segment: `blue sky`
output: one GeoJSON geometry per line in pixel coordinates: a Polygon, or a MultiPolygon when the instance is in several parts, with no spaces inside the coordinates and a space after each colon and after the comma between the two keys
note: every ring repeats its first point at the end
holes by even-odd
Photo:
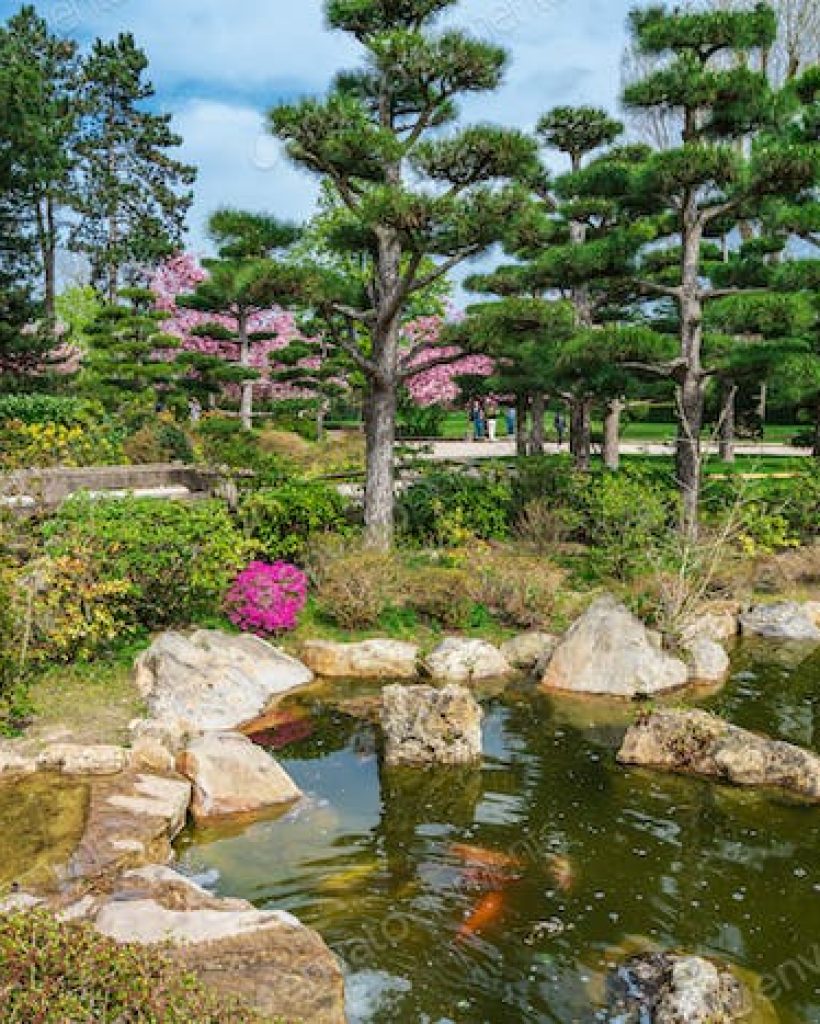
{"type": "MultiPolygon", "coordinates": [[[[204,221],[213,208],[226,204],[273,212],[297,220],[309,214],[316,194],[310,178],[288,164],[263,128],[264,111],[280,100],[324,91],[336,70],[356,63],[356,48],[345,38],[324,28],[322,0],[43,0],[35,5],[57,31],[85,41],[129,29],[148,53],[161,107],[174,113],[176,127],[185,139],[185,157],[200,168],[196,203],[191,220],[192,247],[202,250],[204,221]]],[[[463,0],[447,19],[508,48],[513,59],[503,88],[496,95],[470,99],[463,107],[464,119],[495,121],[531,127],[542,112],[558,104],[591,103],[616,110],[621,56],[626,38],[625,23],[631,0],[463,0]]],[[[19,8],[20,3],[0,0],[0,16],[5,19],[19,8]]]]}

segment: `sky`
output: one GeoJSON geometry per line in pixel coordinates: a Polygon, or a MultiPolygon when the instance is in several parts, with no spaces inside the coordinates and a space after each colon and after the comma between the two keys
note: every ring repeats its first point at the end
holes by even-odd
{"type": "MultiPolygon", "coordinates": [[[[337,70],[357,64],[357,48],[344,35],[329,32],[324,25],[323,0],[40,0],[34,4],[55,30],[88,44],[97,36],[109,38],[130,30],[148,54],[159,107],[173,114],[176,128],[185,140],[183,157],[200,169],[191,221],[191,248],[200,253],[206,249],[205,224],[210,211],[225,205],[270,212],[298,222],[310,214],[316,195],[315,181],[303,171],[290,165],[264,127],[264,113],[276,103],[325,91],[337,70]]],[[[464,122],[487,121],[532,128],[542,112],[560,104],[594,104],[616,111],[621,58],[626,39],[626,17],[633,0],[462,0],[445,19],[509,49],[511,61],[503,87],[496,94],[470,98],[462,107],[464,122]]],[[[0,0],[0,16],[4,21],[21,3],[0,0]]]]}

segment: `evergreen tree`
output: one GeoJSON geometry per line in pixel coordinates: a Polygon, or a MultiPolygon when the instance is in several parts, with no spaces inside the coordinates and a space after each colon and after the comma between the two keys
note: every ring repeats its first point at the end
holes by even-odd
{"type": "Polygon", "coordinates": [[[215,320],[196,329],[193,334],[222,345],[234,369],[220,374],[212,358],[196,366],[196,359],[190,360],[192,367],[205,373],[210,386],[231,379],[241,382],[241,417],[244,428],[251,430],[253,423],[253,382],[259,375],[250,365],[253,344],[274,340],[277,334],[268,330],[252,330],[253,317],[279,304],[292,305],[298,300],[303,282],[303,273],[280,257],[298,236],[298,230],[271,217],[223,209],[212,215],[209,226],[210,233],[218,248],[218,258],[202,261],[209,276],[191,293],[179,297],[178,306],[214,315],[215,320]]]}
{"type": "Polygon", "coordinates": [[[0,29],[0,163],[4,164],[3,196],[0,200],[0,232],[4,259],[33,254],[46,319],[53,324],[55,311],[57,252],[65,231],[65,209],[72,200],[73,148],[77,122],[76,104],[77,44],[54,36],[33,6],[26,5],[0,29]]]}
{"type": "Polygon", "coordinates": [[[150,412],[176,384],[185,369],[177,362],[175,353],[180,341],[163,333],[160,326],[167,318],[166,312],[155,310],[155,298],[151,290],[134,288],[121,290],[118,302],[102,307],[94,320],[86,329],[89,346],[83,361],[82,385],[89,395],[102,402],[111,410],[146,413],[150,412]]]}
{"type": "Polygon", "coordinates": [[[625,105],[642,110],[671,109],[679,112],[683,127],[679,146],[666,151],[653,153],[634,167],[602,165],[585,172],[590,191],[620,197],[624,208],[653,228],[650,248],[638,250],[636,281],[650,300],[668,299],[674,304],[679,326],[679,351],[672,363],[647,365],[647,371],[664,374],[675,383],[680,427],[677,450],[677,470],[682,496],[684,532],[691,538],[697,535],[702,463],[701,433],[704,421],[704,398],[711,372],[704,362],[704,324],[708,303],[743,290],[742,285],[716,286],[710,275],[713,253],[703,244],[719,221],[724,225],[720,233],[727,236],[726,221],[739,225],[755,217],[773,198],[794,196],[816,181],[816,153],[809,145],[778,139],[764,132],[776,119],[777,105],[764,73],[750,70],[751,57],[774,42],[777,26],[773,9],[760,3],[751,11],[672,14],[657,5],[633,12],[630,19],[638,50],[665,59],[662,67],[625,90],[625,105]],[[675,252],[675,257],[659,269],[652,264],[658,249],[675,252]]]}
{"type": "Polygon", "coordinates": [[[83,63],[78,101],[81,115],[77,154],[78,187],[75,206],[78,218],[70,237],[70,249],[87,255],[91,265],[92,280],[97,290],[112,302],[118,291],[124,267],[154,262],[178,249],[192,198],[189,188],[195,180],[195,170],[172,156],[183,140],[170,127],[171,117],[149,109],[155,90],[146,77],[148,59],[130,34],[121,34],[115,42],[96,41],[83,63]]]}
{"type": "Polygon", "coordinates": [[[391,545],[394,529],[394,452],[399,391],[410,367],[400,345],[402,318],[410,299],[497,240],[519,200],[518,191],[503,185],[533,162],[534,146],[523,134],[494,128],[470,128],[445,136],[441,130],[455,121],[457,95],[492,90],[499,84],[505,63],[503,51],[455,31],[436,32],[434,22],[456,0],[326,0],[329,25],[354,37],[364,49],[367,63],[361,71],[341,75],[328,98],[277,107],[270,116],[274,133],[287,142],[291,158],[333,183],[348,213],[341,232],[351,252],[369,254],[373,268],[360,302],[348,304],[349,284],[332,276],[324,290],[325,306],[350,326],[328,338],[346,351],[366,378],[367,476],[365,510],[368,543],[381,549],[391,545]],[[433,271],[421,270],[427,257],[438,260],[433,271]],[[358,343],[358,328],[367,332],[364,350],[358,343]]]}

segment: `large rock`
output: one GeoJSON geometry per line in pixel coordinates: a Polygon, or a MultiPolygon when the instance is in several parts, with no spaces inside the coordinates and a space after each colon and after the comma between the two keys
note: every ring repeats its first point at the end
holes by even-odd
{"type": "Polygon", "coordinates": [[[665,709],[646,716],[630,728],[618,756],[619,762],[715,778],[741,786],[760,786],[781,789],[813,802],[820,802],[820,757],[797,746],[758,735],[732,725],[720,718],[699,710],[678,711],[665,709]]]}
{"type": "Polygon", "coordinates": [[[61,743],[48,746],[37,757],[37,770],[58,772],[67,775],[115,775],[125,770],[129,763],[130,755],[126,749],[116,746],[61,743]]]}
{"type": "Polygon", "coordinates": [[[496,680],[509,676],[513,671],[512,666],[497,648],[486,642],[478,639],[448,638],[439,645],[424,661],[424,670],[434,682],[460,684],[496,680]]]}
{"type": "Polygon", "coordinates": [[[251,635],[230,635],[216,631],[199,630],[188,636],[172,632],[161,635],[138,659],[136,665],[136,683],[154,718],[174,722],[189,732],[232,729],[260,714],[274,699],[312,681],[313,675],[307,667],[261,639],[251,635]]]}
{"type": "Polygon", "coordinates": [[[319,676],[329,678],[369,679],[380,680],[412,679],[417,676],[419,649],[416,645],[385,639],[373,639],[358,643],[339,643],[319,640],[306,642],[302,650],[302,656],[306,665],[319,676]]]}
{"type": "Polygon", "coordinates": [[[656,637],[622,605],[609,595],[596,601],[580,619],[573,625],[555,651],[542,678],[542,686],[547,689],[629,698],[654,694],[684,686],[689,678],[689,671],[684,663],[663,651],[656,637]]]}
{"type": "Polygon", "coordinates": [[[711,639],[706,635],[701,634],[696,636],[685,645],[685,652],[690,672],[690,680],[694,682],[707,683],[717,683],[725,681],[730,672],[731,664],[730,658],[721,644],[711,639]]]}
{"type": "Polygon", "coordinates": [[[83,908],[83,912],[101,933],[119,942],[167,946],[170,955],[185,969],[193,970],[205,983],[224,995],[238,997],[256,1008],[267,1019],[310,1022],[314,1024],[344,1024],[344,984],[340,967],[320,936],[288,914],[276,911],[259,911],[243,900],[219,900],[174,871],[161,866],[153,866],[124,875],[110,897],[83,908]]]}
{"type": "Polygon", "coordinates": [[[804,610],[809,620],[820,630],[820,601],[809,601],[804,606],[804,610]]]}
{"type": "Polygon", "coordinates": [[[809,616],[807,608],[794,602],[785,602],[759,606],[741,616],[741,629],[744,635],[761,637],[770,639],[802,641],[820,641],[820,629],[809,616]]]}
{"type": "Polygon", "coordinates": [[[178,770],[193,783],[192,815],[198,820],[230,815],[257,813],[276,806],[291,803],[301,797],[301,792],[273,757],[239,733],[208,733],[190,744],[178,758],[178,770]]]}
{"type": "Polygon", "coordinates": [[[697,638],[704,637],[720,644],[736,638],[739,632],[739,622],[737,612],[728,610],[712,610],[695,617],[685,624],[681,631],[682,639],[685,644],[690,643],[697,638]]]}
{"type": "Polygon", "coordinates": [[[451,685],[439,690],[424,686],[408,687],[394,685],[384,689],[381,717],[382,727],[384,731],[387,763],[391,765],[427,766],[437,764],[459,765],[472,763],[480,759],[482,750],[482,709],[471,693],[463,687],[451,685]]]}
{"type": "Polygon", "coordinates": [[[127,772],[110,779],[96,779],[92,785],[87,819],[82,839],[69,864],[69,876],[76,879],[93,879],[112,876],[123,870],[159,861],[168,861],[172,858],[171,842],[185,827],[191,795],[191,783],[185,778],[127,772]]]}
{"type": "Polygon", "coordinates": [[[732,1024],[746,1017],[750,1005],[748,995],[732,972],[701,957],[651,953],[632,957],[608,978],[608,1019],[617,1020],[622,1024],[732,1024]]]}
{"type": "Polygon", "coordinates": [[[553,652],[558,642],[558,638],[552,635],[540,632],[533,632],[520,635],[504,643],[501,647],[501,653],[512,666],[523,671],[532,671],[540,664],[545,663],[553,652]]]}

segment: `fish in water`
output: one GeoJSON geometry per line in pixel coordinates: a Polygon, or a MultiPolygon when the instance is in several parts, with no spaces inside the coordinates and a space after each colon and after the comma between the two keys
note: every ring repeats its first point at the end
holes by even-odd
{"type": "Polygon", "coordinates": [[[452,844],[449,849],[450,854],[465,863],[487,869],[502,870],[513,870],[521,867],[521,860],[509,854],[480,847],[461,844],[452,844]]]}
{"type": "Polygon", "coordinates": [[[562,891],[568,891],[573,888],[575,881],[575,871],[574,866],[570,858],[564,855],[552,854],[548,860],[549,869],[556,886],[562,891]]]}
{"type": "Polygon", "coordinates": [[[505,905],[505,897],[503,891],[495,891],[487,894],[479,901],[475,908],[460,926],[457,936],[457,940],[462,942],[474,936],[482,933],[489,927],[494,924],[503,912],[505,905]]]}

